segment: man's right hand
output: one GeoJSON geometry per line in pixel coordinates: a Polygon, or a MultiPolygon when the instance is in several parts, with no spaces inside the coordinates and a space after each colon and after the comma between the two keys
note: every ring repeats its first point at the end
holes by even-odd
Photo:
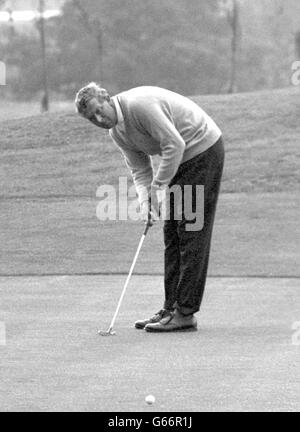
{"type": "Polygon", "coordinates": [[[141,215],[142,219],[146,224],[149,223],[151,225],[158,220],[158,215],[153,211],[154,210],[150,211],[150,206],[148,201],[144,201],[141,205],[141,215]]]}

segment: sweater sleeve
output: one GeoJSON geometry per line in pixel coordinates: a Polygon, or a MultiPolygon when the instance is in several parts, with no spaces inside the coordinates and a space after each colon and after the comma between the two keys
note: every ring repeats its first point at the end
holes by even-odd
{"type": "Polygon", "coordinates": [[[137,193],[140,204],[145,201],[148,201],[149,193],[151,188],[151,184],[153,179],[153,169],[150,157],[146,154],[144,152],[133,149],[121,139],[121,137],[112,131],[110,131],[110,135],[113,140],[117,145],[121,151],[124,157],[127,166],[130,170],[137,193]]]}
{"type": "Polygon", "coordinates": [[[152,183],[153,186],[161,186],[168,185],[176,173],[182,160],[185,148],[185,143],[175,126],[170,113],[166,107],[162,107],[159,103],[150,103],[137,107],[136,114],[140,124],[157,142],[158,140],[160,146],[162,159],[152,183]]]}

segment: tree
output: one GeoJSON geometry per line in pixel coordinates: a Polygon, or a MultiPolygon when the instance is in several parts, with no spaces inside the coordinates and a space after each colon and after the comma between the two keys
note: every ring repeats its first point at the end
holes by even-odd
{"type": "Polygon", "coordinates": [[[41,48],[42,60],[42,64],[43,72],[42,70],[43,82],[43,94],[41,102],[41,111],[46,113],[49,109],[49,100],[48,79],[48,75],[47,64],[46,51],[45,28],[45,21],[44,17],[45,7],[45,0],[39,0],[39,18],[37,24],[40,35],[41,48]]]}
{"type": "Polygon", "coordinates": [[[58,66],[64,87],[69,91],[90,80],[99,81],[113,92],[139,85],[148,84],[157,85],[187,94],[217,92],[220,86],[219,82],[224,80],[222,69],[224,53],[221,49],[218,37],[214,35],[214,30],[217,26],[216,0],[182,0],[178,3],[171,0],[102,0],[70,0],[64,6],[64,18],[59,21],[59,26],[53,33],[58,48],[61,53],[59,63],[64,63],[65,67],[58,66]]]}
{"type": "Polygon", "coordinates": [[[231,68],[229,84],[228,89],[228,93],[233,93],[237,91],[237,72],[238,54],[239,46],[241,35],[240,12],[240,7],[239,0],[222,0],[220,3],[221,11],[225,14],[229,24],[232,32],[231,45],[231,68]]]}
{"type": "MultiPolygon", "coordinates": [[[[12,10],[8,7],[7,9],[7,4],[8,4],[7,0],[0,0],[0,9],[5,9],[5,10],[9,15],[9,30],[8,39],[12,40],[15,35],[14,21],[13,19],[12,10]]],[[[2,59],[5,63],[6,59],[6,55],[4,54],[2,58],[2,59]]]]}
{"type": "Polygon", "coordinates": [[[228,92],[233,94],[237,89],[236,79],[237,75],[237,57],[239,45],[240,37],[240,13],[238,0],[232,0],[232,7],[228,14],[228,18],[232,31],[232,40],[231,45],[232,49],[231,64],[231,75],[229,87],[228,92]]]}
{"type": "Polygon", "coordinates": [[[295,42],[296,52],[297,60],[300,60],[300,30],[296,32],[295,38],[295,42]]]}
{"type": "MultiPolygon", "coordinates": [[[[289,78],[287,65],[295,60],[296,33],[299,29],[298,17],[300,12],[300,0],[230,0],[222,1],[224,19],[220,20],[218,0],[69,0],[64,3],[63,15],[46,20],[45,56],[47,60],[47,83],[50,94],[73,98],[77,89],[90,81],[97,81],[113,93],[140,85],[157,85],[187,95],[254,90],[284,86],[289,78]],[[243,32],[243,48],[241,51],[241,28],[243,32]]],[[[0,24],[0,47],[8,67],[10,84],[7,89],[24,98],[34,97],[44,91],[43,64],[41,53],[41,34],[36,33],[29,24],[19,28],[15,22],[16,35],[11,39],[9,23],[0,24]]],[[[6,5],[25,4],[17,0],[9,0],[6,5]]],[[[52,1],[46,2],[48,6],[53,5],[52,1]]],[[[0,0],[3,8],[6,1],[0,0]]]]}
{"type": "Polygon", "coordinates": [[[72,0],[72,4],[77,11],[82,22],[85,28],[96,41],[97,51],[97,59],[99,75],[100,80],[102,80],[103,74],[103,33],[102,29],[101,22],[98,16],[89,14],[85,8],[80,0],[72,0]]]}
{"type": "Polygon", "coordinates": [[[10,32],[10,36],[13,37],[15,35],[14,22],[12,14],[12,12],[11,8],[10,8],[8,3],[7,0],[0,0],[0,9],[4,9],[5,7],[5,11],[9,14],[9,20],[10,32]],[[7,6],[8,5],[8,8],[7,6]]]}

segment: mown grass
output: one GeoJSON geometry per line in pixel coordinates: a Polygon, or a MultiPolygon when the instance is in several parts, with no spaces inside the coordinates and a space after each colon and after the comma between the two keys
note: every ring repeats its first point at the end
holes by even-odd
{"type": "MultiPolygon", "coordinates": [[[[0,101],[0,122],[9,120],[14,119],[18,119],[30,117],[39,115],[41,112],[41,106],[40,101],[34,100],[30,101],[10,100],[5,99],[0,101]]],[[[50,112],[70,111],[74,110],[72,101],[54,101],[50,100],[50,104],[49,106],[50,112]]]]}
{"type": "MultiPolygon", "coordinates": [[[[119,151],[111,141],[106,132],[93,126],[73,113],[69,111],[65,112],[40,115],[0,123],[1,132],[0,145],[0,159],[1,173],[0,180],[2,197],[73,196],[94,197],[98,186],[105,183],[117,184],[119,175],[130,176],[119,151]]],[[[213,116],[223,131],[226,145],[226,162],[222,189],[224,193],[252,192],[294,191],[299,180],[300,152],[299,142],[300,128],[299,116],[300,104],[300,94],[297,88],[267,92],[227,96],[228,95],[198,97],[193,99],[213,116]]]]}
{"type": "Polygon", "coordinates": [[[153,276],[135,276],[131,281],[115,325],[116,337],[99,338],[97,329],[107,330],[118,300],[125,276],[70,276],[35,278],[0,278],[1,303],[0,308],[1,319],[5,321],[7,330],[7,346],[0,347],[0,411],[26,412],[53,411],[133,411],[171,412],[227,411],[231,412],[250,411],[299,411],[299,347],[292,345],[292,322],[299,319],[299,306],[298,281],[290,279],[209,279],[201,311],[197,316],[199,332],[164,334],[158,335],[135,330],[132,323],[137,319],[149,316],[161,306],[163,293],[162,278],[153,276]],[[155,394],[156,402],[151,408],[144,403],[146,394],[155,394]]]}
{"type": "MultiPolygon", "coordinates": [[[[126,273],[129,269],[143,229],[142,223],[115,221],[99,221],[96,217],[97,200],[77,199],[55,199],[9,200],[1,203],[0,225],[0,275],[43,274],[126,273]]],[[[297,263],[299,256],[299,232],[297,210],[300,206],[300,197],[295,194],[268,194],[222,194],[219,203],[214,233],[209,274],[215,276],[299,276],[299,267],[297,263]]],[[[162,222],[151,229],[144,244],[135,269],[135,273],[162,274],[164,270],[163,256],[162,222]]]]}

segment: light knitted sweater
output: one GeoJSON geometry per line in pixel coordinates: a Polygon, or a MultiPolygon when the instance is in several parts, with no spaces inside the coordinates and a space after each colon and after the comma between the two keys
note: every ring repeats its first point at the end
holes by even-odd
{"type": "Polygon", "coordinates": [[[180,164],[192,158],[205,151],[217,142],[221,135],[221,131],[215,123],[198,105],[188,98],[167,90],[158,87],[142,86],[116,95],[113,99],[117,109],[118,117],[118,124],[108,132],[122,152],[132,175],[140,203],[148,199],[148,193],[152,185],[158,187],[168,185],[176,173],[180,164]],[[154,177],[151,159],[151,155],[161,155],[161,162],[154,177]]]}

